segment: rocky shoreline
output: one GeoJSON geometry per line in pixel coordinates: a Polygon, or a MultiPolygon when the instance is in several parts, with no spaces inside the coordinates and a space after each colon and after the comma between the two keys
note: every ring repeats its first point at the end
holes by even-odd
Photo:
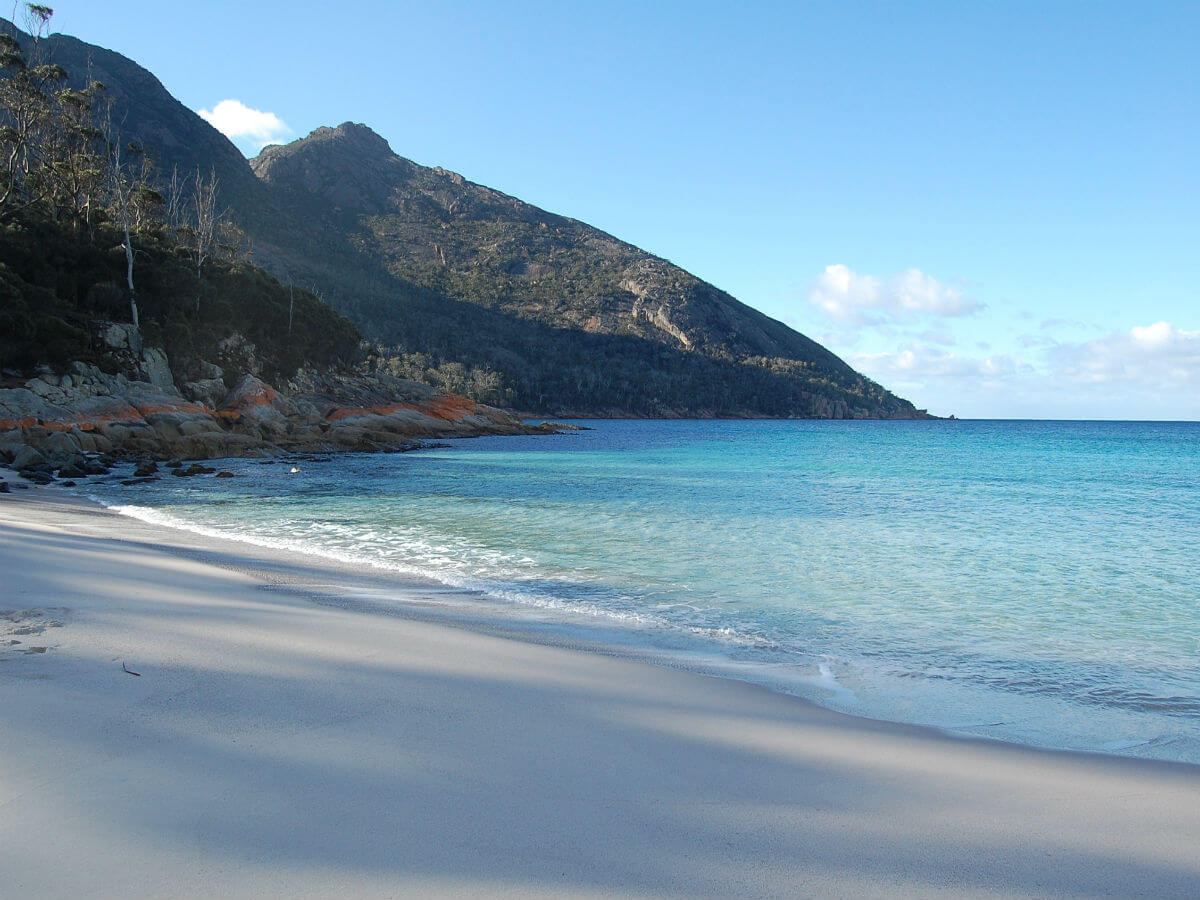
{"type": "Polygon", "coordinates": [[[245,374],[228,390],[216,365],[211,379],[176,387],[165,355],[155,347],[132,354],[136,363],[113,375],[85,362],[73,362],[64,373],[45,370],[25,380],[9,377],[0,392],[0,462],[34,480],[80,477],[111,466],[116,460],[137,460],[147,469],[151,463],[236,457],[266,457],[298,452],[399,451],[415,449],[428,439],[509,434],[551,433],[554,425],[528,426],[517,415],[421,384],[385,375],[328,374],[304,370],[278,389],[253,374],[245,374]]]}

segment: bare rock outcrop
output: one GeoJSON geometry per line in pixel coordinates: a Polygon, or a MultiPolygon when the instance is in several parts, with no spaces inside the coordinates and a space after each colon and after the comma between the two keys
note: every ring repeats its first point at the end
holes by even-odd
{"type": "MultiPolygon", "coordinates": [[[[171,384],[107,374],[93,366],[77,362],[65,373],[37,375],[20,386],[0,389],[0,460],[22,471],[48,471],[74,466],[87,454],[133,457],[205,459],[238,456],[263,456],[295,451],[378,450],[410,450],[420,439],[488,434],[517,434],[537,431],[512,414],[419,384],[387,376],[356,376],[303,372],[282,391],[253,375],[246,375],[215,403],[216,385],[209,382],[202,391],[189,382],[182,393],[171,384]]],[[[146,351],[155,362],[162,351],[146,351]]]]}

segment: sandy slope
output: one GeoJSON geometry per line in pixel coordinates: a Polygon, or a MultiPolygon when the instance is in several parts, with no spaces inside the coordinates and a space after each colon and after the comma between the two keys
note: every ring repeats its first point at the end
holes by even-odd
{"type": "MultiPolygon", "coordinates": [[[[317,562],[153,528],[40,489],[0,496],[0,891],[4,898],[523,896],[775,897],[1200,897],[1200,767],[1028,750],[850,718],[750,686],[567,649],[508,639],[311,597],[308,585],[344,584],[357,577],[317,562]]],[[[420,598],[429,587],[414,583],[394,590],[420,598]]]]}

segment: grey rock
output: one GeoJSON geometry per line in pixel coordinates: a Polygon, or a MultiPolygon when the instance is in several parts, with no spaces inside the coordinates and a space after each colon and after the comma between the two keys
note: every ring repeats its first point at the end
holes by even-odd
{"type": "Polygon", "coordinates": [[[148,348],[142,352],[142,370],[148,382],[165,391],[172,391],[174,387],[174,381],[166,355],[160,348],[148,348]]]}
{"type": "Polygon", "coordinates": [[[51,403],[60,404],[67,398],[57,384],[57,377],[50,375],[43,375],[26,381],[26,388],[39,397],[51,403]]]}
{"type": "Polygon", "coordinates": [[[40,450],[48,459],[63,462],[71,461],[80,456],[81,450],[78,442],[73,436],[71,432],[57,431],[49,434],[40,444],[40,450]]]}
{"type": "Polygon", "coordinates": [[[118,323],[108,323],[100,336],[105,345],[109,348],[115,350],[128,350],[136,348],[140,340],[137,329],[132,324],[118,323]]]}
{"type": "Polygon", "coordinates": [[[46,464],[46,457],[36,449],[29,446],[23,446],[15,455],[12,461],[12,468],[20,472],[33,469],[46,464]]]}
{"type": "Polygon", "coordinates": [[[197,381],[187,382],[183,385],[182,392],[185,397],[192,401],[202,403],[210,407],[216,407],[227,393],[227,389],[223,381],[219,377],[197,381]]]}
{"type": "Polygon", "coordinates": [[[202,361],[197,365],[203,380],[221,380],[224,376],[224,372],[220,366],[206,361],[202,361]]]}

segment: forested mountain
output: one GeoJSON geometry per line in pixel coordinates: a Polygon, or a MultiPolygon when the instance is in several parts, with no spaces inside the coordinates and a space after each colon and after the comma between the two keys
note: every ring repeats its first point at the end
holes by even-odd
{"type": "Polygon", "coordinates": [[[432,383],[485,402],[558,415],[684,415],[912,418],[924,413],[858,373],[820,345],[662,259],[578,221],[550,213],[439,168],[426,168],[394,154],[384,140],[362,124],[320,129],[290,145],[269,147],[250,163],[214,128],[174,99],[152,74],[119,54],[58,34],[43,40],[47,52],[80,87],[95,79],[103,82],[123,136],[145,147],[161,177],[212,173],[219,183],[219,204],[248,235],[251,257],[283,282],[311,289],[354,322],[374,345],[369,362],[379,370],[432,383]]]}

